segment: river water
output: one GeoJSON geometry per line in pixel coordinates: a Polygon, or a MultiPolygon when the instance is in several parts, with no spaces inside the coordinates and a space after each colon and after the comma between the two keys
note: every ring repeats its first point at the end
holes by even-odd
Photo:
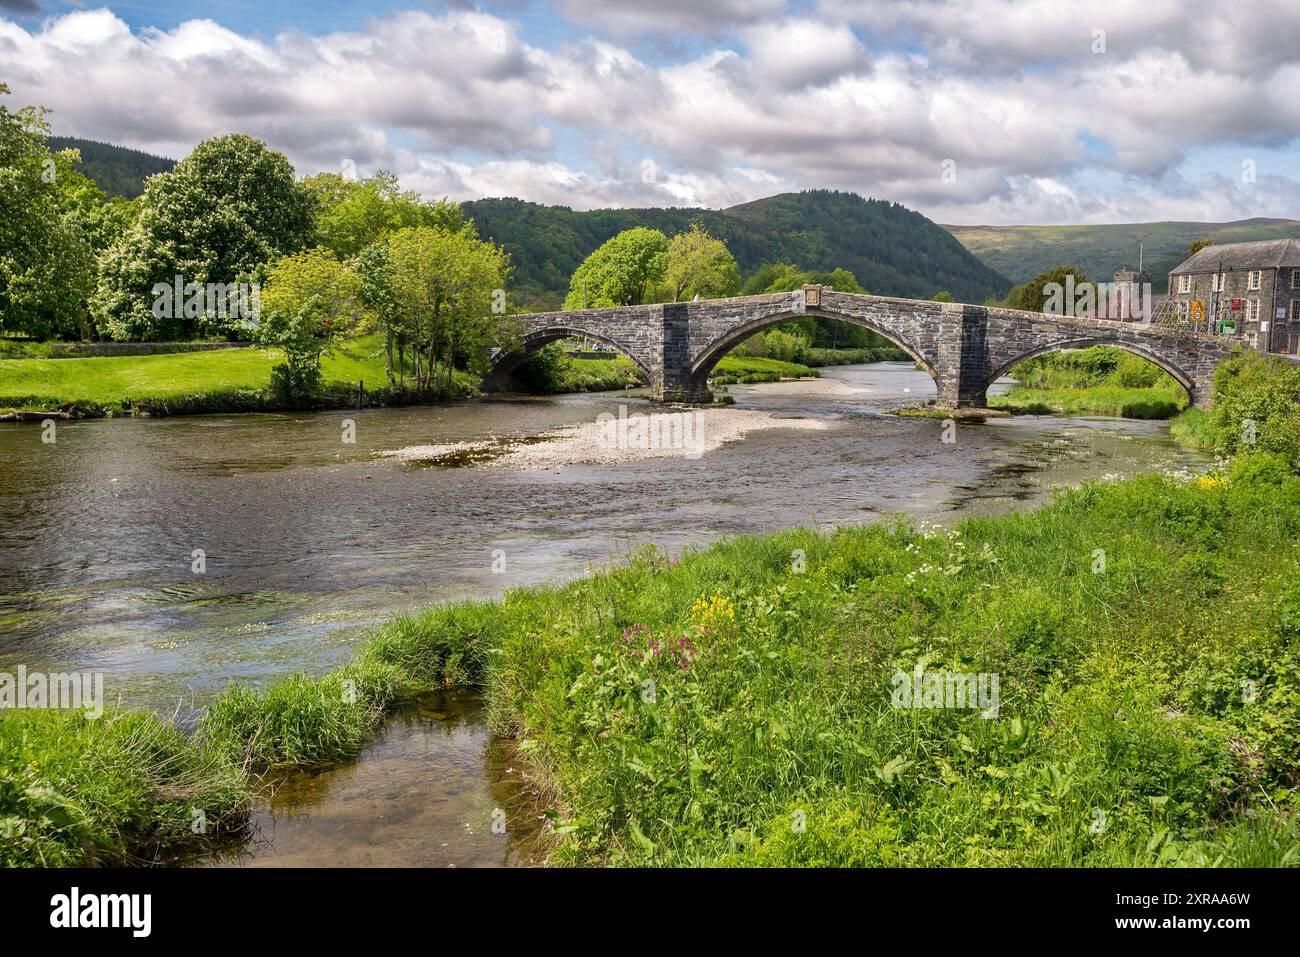
{"type": "MultiPolygon", "coordinates": [[[[59,422],[53,444],[33,425],[0,424],[0,670],[102,670],[108,699],[188,714],[232,679],[260,682],[294,671],[324,672],[346,660],[366,633],[394,613],[446,599],[494,596],[507,588],[575,577],[649,540],[674,551],[734,533],[868,521],[899,511],[939,523],[1030,506],[1064,483],[1169,468],[1203,468],[1206,457],[1175,445],[1162,422],[1029,416],[959,424],[956,443],[941,442],[941,421],[882,415],[883,410],[935,394],[929,376],[902,362],[822,370],[834,394],[793,394],[777,386],[730,386],[737,407],[825,421],[825,431],[764,430],[702,456],[528,470],[414,465],[377,457],[377,452],[415,445],[526,438],[644,401],[637,393],[490,400],[451,405],[341,412],[59,422]]],[[[511,773],[472,702],[424,701],[387,727],[361,760],[336,771],[279,781],[278,795],[257,813],[263,836],[245,862],[477,864],[528,863],[528,848],[489,827],[511,773]],[[441,802],[441,813],[409,806],[420,797],[441,802]]],[[[509,814],[527,802],[511,790],[509,814]]]]}

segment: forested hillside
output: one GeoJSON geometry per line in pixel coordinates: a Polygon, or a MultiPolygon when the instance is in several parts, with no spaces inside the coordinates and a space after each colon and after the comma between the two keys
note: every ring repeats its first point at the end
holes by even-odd
{"type": "Polygon", "coordinates": [[[558,308],[572,275],[583,258],[616,233],[640,225],[672,234],[685,230],[696,221],[727,244],[745,275],[764,263],[785,262],[806,270],[827,271],[841,267],[851,271],[870,293],[926,298],[946,290],[958,301],[977,302],[1006,293],[1011,282],[976,259],[950,233],[918,213],[886,201],[862,199],[857,194],[828,191],[783,194],[721,211],[695,208],[606,209],[583,212],[511,199],[487,199],[463,203],[466,215],[474,220],[481,235],[504,245],[513,261],[512,291],[521,305],[533,308],[558,308]]]}
{"type": "Polygon", "coordinates": [[[80,138],[52,136],[47,139],[51,150],[79,149],[81,158],[78,169],[97,184],[106,194],[132,199],[143,193],[144,179],[157,173],[170,171],[176,164],[173,160],[132,149],[80,138]]]}

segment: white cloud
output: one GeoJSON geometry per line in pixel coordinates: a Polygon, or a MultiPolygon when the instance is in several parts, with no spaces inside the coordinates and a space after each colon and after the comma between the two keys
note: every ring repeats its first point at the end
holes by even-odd
{"type": "MultiPolygon", "coordinates": [[[[1118,2],[1102,0],[1084,16],[1078,3],[887,0],[865,7],[826,0],[816,14],[785,17],[782,3],[737,1],[691,14],[734,27],[734,48],[724,43],[686,60],[650,63],[616,43],[581,35],[547,49],[529,44],[513,21],[478,11],[404,12],[370,20],[362,30],[315,36],[290,31],[268,38],[241,35],[207,19],[136,33],[107,9],[53,17],[31,32],[0,18],[0,72],[15,89],[14,102],[50,105],[56,130],[181,157],[204,137],[233,130],[255,134],[285,152],[304,174],[353,160],[364,170],[394,168],[409,185],[436,196],[510,195],[579,207],[649,204],[726,205],[793,188],[832,187],[893,199],[952,222],[1064,222],[1161,215],[1298,215],[1296,184],[1279,176],[1251,188],[1229,188],[1189,160],[1211,149],[1283,157],[1300,134],[1300,56],[1273,38],[1227,39],[1225,14],[1201,0],[1151,0],[1122,18],[1118,2]],[[1109,32],[1104,56],[1076,49],[1094,21],[1109,32]],[[1204,12],[1204,39],[1194,44],[1176,24],[1204,12]],[[643,158],[657,164],[653,182],[641,177],[643,158]],[[946,159],[954,163],[955,181],[942,177],[946,159]]],[[[672,18],[685,8],[674,0],[656,7],[614,3],[610,15],[672,18]]],[[[1300,16],[1274,0],[1257,0],[1279,30],[1300,16]]],[[[571,15],[596,17],[595,6],[561,0],[571,15]]]]}
{"type": "Polygon", "coordinates": [[[791,19],[757,24],[742,31],[741,37],[749,55],[750,75],[760,83],[771,82],[785,88],[795,88],[826,83],[838,77],[855,73],[866,63],[866,50],[845,24],[831,24],[805,19],[791,19]]]}
{"type": "Polygon", "coordinates": [[[563,14],[574,21],[606,30],[613,36],[624,39],[656,34],[677,36],[698,33],[712,33],[779,15],[785,8],[786,0],[657,0],[651,3],[644,0],[556,0],[555,6],[563,14]]]}

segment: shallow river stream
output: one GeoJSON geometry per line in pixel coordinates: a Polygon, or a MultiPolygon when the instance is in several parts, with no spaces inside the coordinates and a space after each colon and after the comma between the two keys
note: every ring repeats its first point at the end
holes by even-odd
{"type": "MultiPolygon", "coordinates": [[[[321,673],[343,662],[366,632],[393,614],[449,598],[490,597],[507,588],[575,577],[649,540],[675,551],[733,533],[869,521],[899,511],[937,522],[1031,506],[1062,484],[1160,469],[1203,468],[1207,459],[1172,443],[1164,423],[1100,418],[1020,417],[959,424],[956,443],[941,442],[942,422],[881,415],[907,400],[934,396],[929,376],[902,362],[823,370],[829,386],[798,394],[783,386],[730,386],[737,407],[824,421],[825,431],[762,430],[705,455],[534,470],[425,466],[378,458],[375,453],[414,445],[524,438],[642,403],[636,394],[483,401],[443,406],[325,413],[98,420],[59,423],[55,443],[43,443],[38,426],[0,424],[0,670],[103,671],[108,700],[190,714],[231,679],[261,681],[297,670],[321,673]],[[344,442],[349,419],[355,424],[355,443],[344,442]]],[[[438,694],[413,705],[386,726],[358,760],[335,770],[282,778],[254,816],[259,836],[226,863],[496,865],[538,862],[527,838],[538,817],[505,743],[493,740],[472,697],[438,694]]]]}

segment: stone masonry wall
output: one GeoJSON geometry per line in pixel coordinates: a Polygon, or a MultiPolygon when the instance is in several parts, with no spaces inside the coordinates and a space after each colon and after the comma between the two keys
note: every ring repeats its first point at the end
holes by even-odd
{"type": "MultiPolygon", "coordinates": [[[[796,292],[716,300],[520,315],[525,351],[566,336],[585,336],[606,342],[632,359],[649,377],[655,397],[667,401],[708,401],[707,377],[717,361],[745,338],[781,321],[803,315],[827,316],[865,326],[893,340],[926,367],[935,379],[939,404],[946,407],[984,406],[987,386],[1021,360],[1049,351],[1103,344],[1125,348],[1157,363],[1188,388],[1195,405],[1209,406],[1213,370],[1232,350],[1233,340],[1190,333],[1184,330],[1097,319],[1080,319],[989,307],[842,293],[810,285],[796,292]]],[[[497,367],[506,372],[523,354],[497,355],[497,367]]]]}

